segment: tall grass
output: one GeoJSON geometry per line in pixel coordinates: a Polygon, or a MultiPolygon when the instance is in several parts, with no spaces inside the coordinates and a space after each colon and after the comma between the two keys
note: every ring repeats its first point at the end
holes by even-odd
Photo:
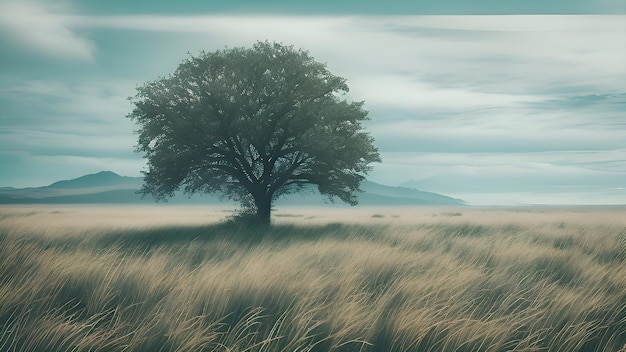
{"type": "Polygon", "coordinates": [[[331,223],[308,224],[298,217],[284,217],[292,220],[262,230],[231,223],[158,225],[140,224],[110,226],[83,218],[84,224],[76,227],[73,218],[48,208],[20,210],[0,208],[0,351],[459,351],[626,351],[626,224],[620,219],[595,221],[595,212],[580,212],[575,220],[553,211],[548,221],[527,221],[546,215],[534,209],[508,214],[508,220],[487,221],[484,213],[472,212],[436,213],[435,221],[394,222],[395,216],[373,217],[367,214],[368,224],[331,223]]]}

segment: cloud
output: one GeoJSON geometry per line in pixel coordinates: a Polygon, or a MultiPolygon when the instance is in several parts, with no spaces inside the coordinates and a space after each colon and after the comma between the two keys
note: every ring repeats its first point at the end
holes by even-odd
{"type": "Polygon", "coordinates": [[[58,155],[92,157],[136,157],[133,152],[135,141],[131,135],[123,134],[111,134],[101,133],[96,129],[92,129],[91,133],[79,132],[80,133],[66,132],[47,132],[38,130],[34,130],[7,128],[2,127],[0,131],[3,140],[2,145],[2,150],[9,152],[26,152],[31,155],[58,155]]]}
{"type": "Polygon", "coordinates": [[[15,18],[40,17],[42,24],[27,25],[0,13],[2,28],[10,28],[13,37],[46,38],[49,31],[53,41],[66,42],[51,49],[40,41],[24,39],[22,45],[41,54],[87,60],[94,58],[97,43],[98,61],[81,71],[65,68],[62,73],[46,67],[31,76],[0,80],[1,119],[11,141],[0,142],[0,148],[33,161],[66,163],[68,170],[86,170],[77,163],[85,162],[96,166],[99,159],[141,167],[141,158],[131,159],[134,125],[124,117],[131,109],[125,99],[137,83],[171,73],[187,52],[210,51],[236,46],[249,46],[255,41],[268,39],[305,48],[334,73],[347,78],[352,100],[364,100],[372,120],[367,123],[383,155],[383,163],[376,165],[371,179],[395,185],[411,179],[429,181],[434,190],[457,196],[465,194],[480,202],[474,191],[507,192],[529,202],[522,192],[558,194],[582,192],[609,192],[620,187],[626,168],[625,114],[626,48],[623,44],[626,27],[626,16],[396,16],[188,15],[143,15],[87,16],[73,13],[71,7],[55,8],[40,3],[13,4],[15,18]],[[57,50],[65,45],[82,50],[57,50]],[[80,35],[88,32],[94,41],[80,35]]]}
{"type": "Polygon", "coordinates": [[[473,180],[482,179],[480,186],[495,191],[510,190],[520,186],[525,190],[529,190],[528,185],[538,186],[543,185],[559,186],[572,185],[587,185],[597,187],[624,187],[626,182],[626,148],[606,151],[568,151],[513,153],[443,153],[415,152],[383,153],[384,163],[376,168],[392,167],[404,170],[404,175],[412,175],[411,179],[421,181],[439,179],[437,186],[443,186],[456,190],[473,190],[475,185],[468,184],[473,180]],[[457,181],[446,185],[442,179],[457,181]],[[593,178],[600,175],[607,178],[601,179],[593,178]]]}
{"type": "MultiPolygon", "coordinates": [[[[0,116],[2,123],[0,130],[0,150],[13,156],[21,156],[27,165],[35,165],[38,160],[50,160],[55,157],[61,157],[69,163],[60,170],[85,170],[84,165],[72,164],[84,159],[90,161],[90,165],[105,165],[105,162],[94,162],[99,159],[106,160],[130,160],[126,162],[138,167],[142,165],[140,156],[134,153],[136,138],[133,134],[134,124],[124,116],[130,111],[130,104],[126,100],[127,92],[132,91],[132,85],[102,80],[96,83],[69,84],[57,81],[24,81],[0,90],[0,103],[3,107],[3,112],[0,116]]],[[[2,170],[15,170],[15,158],[9,158],[6,154],[2,170]]],[[[53,171],[44,168],[44,173],[59,174],[58,170],[53,171]]],[[[110,164],[107,169],[113,168],[115,164],[110,164]]],[[[10,177],[8,172],[4,177],[10,177]]],[[[39,177],[45,176],[39,172],[39,177]]],[[[22,174],[28,173],[25,169],[22,174]]]]}
{"type": "Polygon", "coordinates": [[[130,121],[124,118],[126,114],[130,112],[131,105],[126,99],[133,91],[134,82],[112,81],[103,79],[96,82],[86,82],[70,83],[54,80],[26,80],[14,83],[0,90],[0,102],[5,108],[2,120],[5,128],[19,127],[48,132],[69,132],[91,134],[90,130],[102,134],[109,134],[132,130],[130,121]]]}
{"type": "Polygon", "coordinates": [[[403,185],[424,190],[438,192],[463,199],[473,204],[539,204],[543,203],[600,204],[623,204],[626,185],[626,148],[607,151],[589,151],[520,153],[436,153],[423,152],[381,153],[385,163],[376,165],[372,175],[373,180],[383,179],[390,184],[403,185]],[[407,178],[414,180],[406,183],[407,178]]]}
{"type": "Polygon", "coordinates": [[[70,10],[67,5],[51,4],[47,2],[21,1],[0,1],[0,29],[7,34],[9,38],[16,46],[24,48],[38,54],[42,54],[54,57],[93,61],[96,47],[94,43],[86,37],[73,30],[70,25],[71,17],[65,14],[70,10]]]}
{"type": "Polygon", "coordinates": [[[356,100],[364,99],[373,105],[413,106],[418,105],[447,108],[456,106],[470,108],[484,104],[557,99],[564,89],[586,90],[589,95],[596,92],[621,93],[626,75],[626,47],[622,44],[626,30],[626,16],[357,16],[211,15],[177,16],[120,15],[116,16],[73,16],[71,22],[76,27],[125,30],[159,33],[180,34],[182,38],[193,36],[209,50],[229,46],[248,45],[257,40],[269,39],[309,49],[317,59],[328,63],[332,71],[348,78],[356,100]]]}
{"type": "Polygon", "coordinates": [[[396,74],[389,74],[385,75],[365,75],[351,81],[353,94],[359,97],[372,97],[366,101],[377,108],[400,109],[426,112],[464,112],[481,108],[520,107],[525,103],[544,101],[543,98],[525,94],[512,94],[482,91],[475,87],[450,87],[442,86],[434,82],[407,79],[406,75],[396,74]]]}

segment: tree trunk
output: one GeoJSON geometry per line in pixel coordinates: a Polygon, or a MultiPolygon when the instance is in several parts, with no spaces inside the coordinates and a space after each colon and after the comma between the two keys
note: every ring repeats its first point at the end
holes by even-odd
{"type": "Polygon", "coordinates": [[[257,215],[259,223],[263,225],[269,225],[271,222],[271,211],[272,201],[271,203],[272,196],[265,196],[260,199],[255,199],[256,206],[257,210],[257,215]]]}

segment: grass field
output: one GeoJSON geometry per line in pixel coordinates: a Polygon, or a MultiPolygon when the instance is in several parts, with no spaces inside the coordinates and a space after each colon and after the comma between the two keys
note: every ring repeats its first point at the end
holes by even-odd
{"type": "Polygon", "coordinates": [[[465,208],[278,209],[272,228],[256,229],[237,224],[220,222],[230,212],[211,207],[23,207],[0,207],[0,351],[378,351],[599,351],[626,351],[626,207],[589,208],[465,208]]]}

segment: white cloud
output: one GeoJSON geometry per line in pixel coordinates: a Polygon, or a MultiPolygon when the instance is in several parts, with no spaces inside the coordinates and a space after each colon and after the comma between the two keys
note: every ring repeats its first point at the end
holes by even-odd
{"type": "MultiPolygon", "coordinates": [[[[42,124],[39,129],[22,125],[22,130],[45,132],[38,141],[59,152],[65,142],[68,151],[90,142],[88,137],[79,137],[72,143],[68,134],[90,135],[90,131],[103,131],[102,135],[110,134],[113,145],[108,153],[122,153],[132,141],[132,124],[123,116],[131,110],[125,99],[148,71],[166,75],[179,58],[171,55],[174,50],[183,58],[186,51],[222,49],[226,46],[248,46],[257,40],[272,40],[308,49],[317,60],[327,62],[331,71],[348,79],[352,99],[365,101],[373,119],[368,124],[383,154],[383,164],[376,165],[372,178],[383,183],[396,184],[409,180],[450,175],[458,196],[470,193],[471,187],[501,185],[500,192],[509,187],[536,191],[537,184],[556,188],[560,179],[573,180],[589,190],[607,185],[614,187],[626,168],[626,146],[623,104],[626,78],[626,16],[302,16],[270,15],[257,16],[217,15],[174,16],[84,16],[72,14],[69,8],[52,8],[42,3],[0,3],[0,24],[28,47],[48,55],[93,59],[95,44],[80,35],[81,31],[98,32],[98,38],[106,38],[112,28],[122,42],[125,33],[142,31],[141,38],[151,40],[132,52],[119,51],[99,54],[115,56],[115,60],[137,68],[136,75],[116,83],[107,80],[84,82],[72,86],[65,82],[29,81],[11,88],[13,93],[45,112],[31,121],[42,124]],[[612,99],[590,99],[595,95],[612,99]],[[582,98],[583,106],[574,106],[582,98]]],[[[94,147],[81,150],[85,153],[107,153],[108,143],[105,137],[93,139],[94,147]]],[[[59,159],[74,167],[85,160],[64,156],[59,159]]],[[[33,136],[20,133],[13,140],[16,144],[33,136]]],[[[129,42],[115,47],[130,50],[135,47],[129,42]]],[[[37,143],[23,143],[33,151],[37,143]]]]}
{"type": "Polygon", "coordinates": [[[371,178],[375,181],[383,181],[390,184],[400,185],[411,179],[417,181],[405,185],[427,191],[432,191],[463,199],[475,205],[488,204],[623,204],[626,184],[626,148],[607,151],[589,152],[495,153],[382,153],[384,163],[376,165],[371,178]]]}
{"type": "Polygon", "coordinates": [[[135,141],[131,132],[124,134],[114,134],[92,128],[90,132],[86,132],[84,127],[82,131],[62,131],[52,132],[39,130],[7,128],[1,127],[0,132],[3,136],[2,147],[2,151],[21,152],[26,152],[32,155],[68,155],[88,157],[90,156],[97,157],[117,156],[134,157],[133,148],[135,141]]]}
{"type": "Polygon", "coordinates": [[[368,105],[380,108],[405,109],[417,109],[423,111],[467,112],[469,109],[511,107],[521,107],[523,103],[538,102],[544,99],[530,95],[499,93],[482,91],[471,87],[464,88],[458,87],[442,87],[433,82],[427,82],[416,80],[411,80],[400,74],[389,74],[387,75],[367,75],[354,79],[350,82],[353,87],[352,91],[355,96],[362,97],[371,97],[367,101],[368,105]]]}
{"type": "Polygon", "coordinates": [[[616,25],[624,28],[623,15],[505,15],[463,16],[453,15],[437,15],[433,16],[378,16],[379,21],[386,24],[389,20],[398,25],[415,25],[414,18],[419,19],[419,25],[423,27],[467,31],[519,32],[559,32],[570,31],[574,28],[583,31],[611,31],[616,25]]]}
{"type": "Polygon", "coordinates": [[[626,30],[626,16],[362,16],[210,15],[176,16],[132,15],[100,16],[61,15],[41,5],[8,3],[3,22],[18,33],[32,46],[48,53],[86,58],[93,58],[94,44],[76,34],[77,29],[100,30],[115,29],[161,33],[176,33],[193,39],[208,50],[229,46],[248,45],[257,40],[270,39],[307,48],[320,60],[328,62],[331,70],[348,78],[356,100],[364,99],[373,104],[424,105],[446,108],[452,106],[472,108],[477,104],[504,101],[518,102],[533,99],[552,99],[564,88],[586,89],[591,92],[602,89],[608,92],[621,92],[626,78],[626,47],[622,44],[626,30]],[[37,19],[31,25],[27,18],[37,19]]]}
{"type": "Polygon", "coordinates": [[[1,1],[0,6],[0,28],[9,35],[16,45],[24,47],[38,54],[43,54],[55,57],[68,58],[92,61],[94,56],[95,44],[86,37],[73,30],[69,25],[71,17],[63,13],[69,11],[68,6],[60,6],[59,3],[51,4],[47,2],[21,1],[1,1]]]}
{"type": "Polygon", "coordinates": [[[382,151],[407,152],[425,151],[430,152],[471,153],[481,152],[510,153],[550,151],[581,151],[585,150],[598,151],[626,148],[624,114],[617,106],[603,112],[604,104],[597,107],[548,109],[527,107],[487,108],[478,107],[462,111],[452,103],[450,109],[436,112],[420,109],[391,112],[385,117],[385,109],[377,109],[373,120],[368,123],[377,144],[382,151]]]}
{"type": "Polygon", "coordinates": [[[309,49],[318,60],[328,62],[332,71],[348,78],[355,98],[375,104],[391,104],[403,106],[460,107],[472,108],[476,105],[554,99],[565,89],[585,90],[590,93],[600,90],[613,93],[623,91],[626,78],[626,47],[623,42],[626,31],[626,16],[276,16],[199,15],[195,16],[73,16],[71,22],[75,27],[104,28],[199,35],[196,40],[217,50],[227,46],[249,45],[256,40],[270,39],[309,49]]]}
{"type": "MultiPolygon", "coordinates": [[[[490,188],[495,191],[502,191],[501,185],[511,190],[520,185],[526,189],[529,184],[536,181],[538,185],[563,185],[574,184],[588,178],[592,181],[585,183],[591,187],[617,187],[625,184],[626,149],[614,149],[616,150],[588,152],[588,151],[516,153],[440,153],[418,152],[383,152],[382,156],[385,162],[376,166],[375,176],[379,174],[387,178],[392,174],[397,184],[410,180],[444,179],[461,181],[461,183],[446,185],[450,189],[472,189],[474,185],[465,185],[463,179],[467,177],[467,183],[482,178],[481,188],[490,188]],[[596,178],[595,184],[593,178],[600,175],[606,176],[605,180],[596,178]],[[499,178],[501,182],[492,183],[499,178]],[[609,178],[612,183],[605,183],[609,178]],[[384,170],[386,167],[393,170],[384,170]]],[[[445,186],[441,181],[436,186],[445,186]]]]}
{"type": "MultiPolygon", "coordinates": [[[[83,82],[70,84],[60,81],[26,80],[4,88],[0,92],[12,104],[20,106],[23,112],[28,108],[32,109],[32,113],[20,119],[19,124],[5,122],[5,127],[19,126],[27,128],[50,132],[62,132],[90,134],[90,131],[101,135],[126,131],[132,131],[132,123],[124,117],[130,112],[132,107],[126,98],[133,93],[134,82],[126,82],[103,80],[96,82],[83,82]],[[45,112],[45,119],[40,115],[45,112]]],[[[10,113],[5,113],[5,118],[11,118],[10,113]]]]}

